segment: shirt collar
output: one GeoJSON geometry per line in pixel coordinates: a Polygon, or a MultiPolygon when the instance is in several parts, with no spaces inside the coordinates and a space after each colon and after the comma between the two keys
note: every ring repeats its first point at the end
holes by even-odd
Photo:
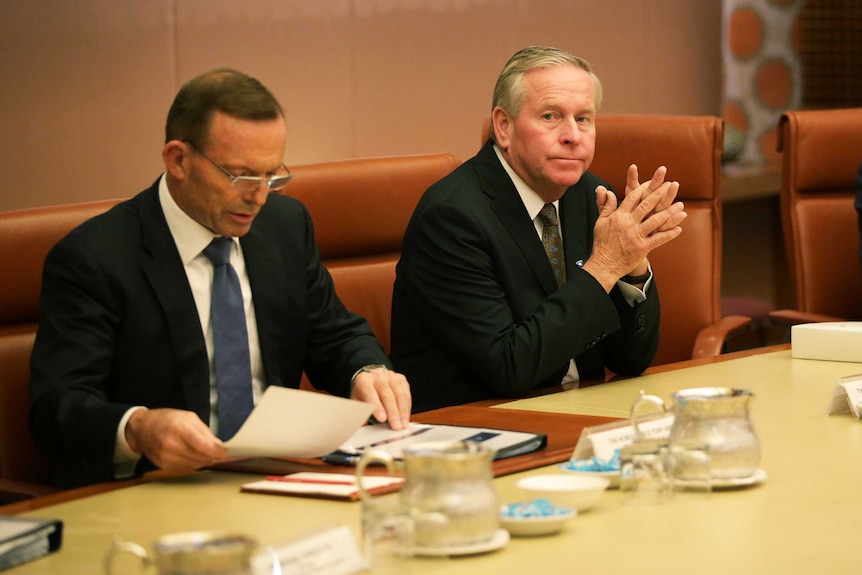
{"type": "MultiPolygon", "coordinates": [[[[184,266],[199,256],[216,235],[211,231],[194,220],[177,205],[168,188],[164,173],[159,182],[159,200],[169,228],[184,266]]],[[[237,238],[232,238],[236,244],[237,238]]]]}
{"type": "MultiPolygon", "coordinates": [[[[545,204],[544,200],[531,188],[529,187],[507,162],[496,144],[494,144],[493,148],[504,169],[507,173],[515,186],[523,204],[532,220],[538,216],[545,204]]],[[[559,200],[552,202],[557,210],[559,207],[559,200]]]]}

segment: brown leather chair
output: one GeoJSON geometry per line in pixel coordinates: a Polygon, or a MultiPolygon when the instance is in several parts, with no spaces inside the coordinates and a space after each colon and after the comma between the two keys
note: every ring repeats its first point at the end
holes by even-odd
{"type": "Polygon", "coordinates": [[[314,223],[317,242],[325,265],[332,275],[338,294],[347,308],[365,317],[388,355],[390,347],[391,298],[395,276],[395,266],[400,256],[402,239],[408,222],[420,197],[430,185],[450,172],[461,163],[451,154],[434,154],[365,158],[304,165],[293,168],[294,178],[282,193],[299,199],[308,209],[314,223]]]}
{"type": "MultiPolygon", "coordinates": [[[[660,292],[662,308],[659,349],[653,363],[655,365],[720,354],[727,339],[751,325],[750,318],[743,316],[721,316],[721,255],[722,239],[720,191],[721,181],[721,157],[723,145],[723,124],[721,118],[706,116],[624,115],[599,114],[597,118],[596,153],[590,170],[610,183],[621,199],[625,191],[627,168],[632,164],[637,164],[641,181],[648,179],[661,164],[668,168],[667,178],[680,182],[678,199],[683,201],[688,216],[683,225],[683,233],[673,241],[652,252],[650,258],[660,292]]],[[[485,119],[483,137],[489,134],[489,120],[485,119]]]]}
{"type": "Polygon", "coordinates": [[[778,323],[790,324],[820,321],[862,320],[862,273],[858,257],[859,239],[854,203],[857,171],[862,160],[862,108],[849,109],[794,111],[783,114],[779,121],[779,149],[782,153],[781,213],[784,241],[795,300],[795,309],[773,311],[769,316],[778,323]]]}
{"type": "Polygon", "coordinates": [[[38,319],[38,304],[43,264],[48,251],[62,237],[81,222],[110,208],[118,200],[109,200],[48,207],[0,212],[0,269],[5,269],[0,287],[0,502],[10,502],[56,491],[51,485],[51,461],[38,451],[30,436],[27,424],[29,401],[29,361],[38,319]]]}

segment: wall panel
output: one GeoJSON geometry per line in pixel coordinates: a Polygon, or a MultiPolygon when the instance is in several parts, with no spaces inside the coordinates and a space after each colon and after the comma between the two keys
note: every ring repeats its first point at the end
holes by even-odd
{"type": "Polygon", "coordinates": [[[715,114],[720,113],[720,0],[243,0],[35,0],[31,2],[0,1],[0,153],[4,159],[4,189],[0,196],[0,210],[132,195],[150,183],[161,171],[164,116],[180,83],[209,67],[234,66],[258,77],[273,90],[286,109],[289,130],[286,162],[294,164],[362,156],[448,151],[466,160],[478,147],[481,121],[489,112],[493,81],[512,52],[528,44],[555,44],[589,60],[605,83],[605,112],[715,114]]]}

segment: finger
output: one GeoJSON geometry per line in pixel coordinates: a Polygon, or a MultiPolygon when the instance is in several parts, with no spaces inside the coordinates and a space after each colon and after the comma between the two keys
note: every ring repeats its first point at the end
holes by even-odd
{"type": "Polygon", "coordinates": [[[381,374],[385,379],[382,386],[378,390],[381,402],[386,412],[391,429],[396,430],[405,429],[409,424],[412,407],[412,398],[408,381],[404,375],[393,371],[386,371],[381,374]]]}
{"type": "Polygon", "coordinates": [[[668,183],[671,185],[665,189],[665,193],[658,201],[653,211],[655,212],[659,212],[669,207],[673,203],[677,196],[679,189],[679,182],[673,181],[668,183]]]}
{"type": "Polygon", "coordinates": [[[653,249],[673,240],[681,234],[683,230],[679,225],[670,229],[656,233],[651,236],[651,241],[654,242],[653,249]]]}
{"type": "Polygon", "coordinates": [[[605,186],[600,185],[595,189],[596,197],[596,205],[600,213],[606,204],[608,197],[607,197],[609,192],[605,186]]]}
{"type": "Polygon", "coordinates": [[[599,209],[599,217],[606,217],[612,214],[617,208],[617,199],[615,193],[600,185],[596,188],[597,198],[597,205],[599,209]],[[599,199],[601,196],[601,203],[599,199]]]}
{"type": "Polygon", "coordinates": [[[638,173],[638,169],[636,164],[631,164],[628,169],[627,173],[626,194],[627,195],[632,191],[633,191],[640,186],[639,178],[638,173]]]}
{"type": "MultiPolygon", "coordinates": [[[[678,182],[664,182],[656,188],[648,192],[642,199],[637,207],[637,211],[640,215],[641,221],[644,221],[649,217],[662,211],[672,204],[666,199],[670,197],[675,197],[679,186],[678,182]],[[665,207],[660,207],[665,203],[665,207]]],[[[648,187],[653,184],[652,180],[647,186],[648,187]]]]}
{"type": "Polygon", "coordinates": [[[182,437],[189,451],[202,460],[208,460],[219,459],[227,457],[227,449],[222,441],[214,435],[208,427],[198,420],[201,425],[196,425],[188,430],[182,437]]]}
{"type": "Polygon", "coordinates": [[[664,182],[667,171],[667,168],[664,166],[659,166],[654,173],[652,177],[648,186],[646,194],[648,194],[654,191],[660,187],[664,182]]]}
{"type": "Polygon", "coordinates": [[[223,443],[214,436],[207,426],[204,434],[200,430],[187,428],[176,434],[170,443],[166,443],[160,454],[165,463],[161,467],[172,470],[184,470],[197,469],[211,465],[228,457],[227,450],[223,443]]]}
{"type": "Polygon", "coordinates": [[[661,212],[654,213],[641,224],[640,229],[647,236],[676,227],[684,220],[687,215],[683,210],[685,205],[681,202],[677,202],[661,212]]]}
{"type": "Polygon", "coordinates": [[[397,384],[393,385],[394,393],[400,418],[401,429],[406,428],[409,423],[412,410],[412,397],[409,384],[406,378],[401,374],[393,374],[397,384]]]}
{"type": "Polygon", "coordinates": [[[663,224],[655,231],[659,232],[668,230],[679,226],[687,217],[687,212],[681,211],[672,216],[663,224]]]}
{"type": "Polygon", "coordinates": [[[386,407],[387,399],[383,396],[388,389],[380,375],[388,374],[388,370],[375,370],[358,374],[355,379],[351,398],[374,405],[372,416],[377,422],[384,422],[388,421],[389,415],[389,411],[386,407]]]}
{"type": "Polygon", "coordinates": [[[142,453],[162,468],[177,471],[187,471],[202,467],[227,457],[227,451],[222,442],[215,437],[207,425],[203,423],[197,415],[189,411],[165,409],[147,411],[143,413],[146,417],[140,445],[142,453]]]}
{"type": "Polygon", "coordinates": [[[409,422],[409,418],[411,406],[411,400],[409,392],[409,387],[403,375],[392,372],[386,372],[387,378],[383,384],[378,387],[378,393],[379,401],[385,411],[386,419],[389,423],[390,428],[394,430],[404,429],[409,422]]]}

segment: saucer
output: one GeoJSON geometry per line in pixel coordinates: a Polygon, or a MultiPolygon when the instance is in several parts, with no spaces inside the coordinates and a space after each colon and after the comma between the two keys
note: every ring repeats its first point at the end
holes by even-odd
{"type": "Polygon", "coordinates": [[[578,470],[573,469],[564,464],[560,464],[559,468],[566,473],[578,474],[582,475],[604,477],[610,481],[608,489],[614,489],[619,488],[620,478],[621,474],[619,470],[613,471],[600,471],[578,470]]]}
{"type": "Polygon", "coordinates": [[[505,529],[500,528],[496,531],[490,540],[478,543],[454,546],[442,547],[436,547],[414,546],[413,551],[415,555],[424,556],[455,556],[479,554],[497,550],[503,547],[509,542],[510,538],[509,532],[505,529]]]}
{"type": "MultiPolygon", "coordinates": [[[[747,477],[735,478],[713,478],[711,481],[711,487],[714,489],[731,489],[747,487],[761,483],[765,481],[767,477],[766,471],[762,469],[757,469],[753,474],[747,477]]],[[[687,482],[684,480],[675,480],[684,486],[687,482]]]]}
{"type": "Polygon", "coordinates": [[[766,480],[767,474],[765,470],[761,469],[757,469],[753,474],[747,477],[737,478],[716,478],[712,479],[712,487],[715,489],[728,489],[751,486],[761,483],[766,480]]]}
{"type": "MultiPolygon", "coordinates": [[[[564,508],[555,508],[555,512],[551,515],[543,516],[514,516],[506,513],[506,508],[501,514],[501,525],[513,536],[531,536],[548,535],[556,533],[562,530],[566,523],[577,514],[576,510],[564,508]]],[[[509,507],[519,504],[511,504],[509,507]]]]}

